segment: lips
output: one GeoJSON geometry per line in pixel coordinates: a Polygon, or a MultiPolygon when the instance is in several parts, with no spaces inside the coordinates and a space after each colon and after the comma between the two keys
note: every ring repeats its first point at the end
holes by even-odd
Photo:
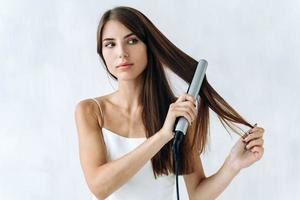
{"type": "Polygon", "coordinates": [[[130,63],[123,63],[125,64],[121,64],[117,66],[117,68],[122,67],[128,67],[134,64],[130,63]]]}

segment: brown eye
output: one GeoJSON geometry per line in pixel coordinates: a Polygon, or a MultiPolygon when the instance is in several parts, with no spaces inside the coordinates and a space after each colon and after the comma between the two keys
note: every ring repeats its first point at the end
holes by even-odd
{"type": "Polygon", "coordinates": [[[103,46],[110,48],[113,47],[111,45],[115,46],[114,45],[114,43],[110,42],[111,43],[107,43],[103,46]]]}

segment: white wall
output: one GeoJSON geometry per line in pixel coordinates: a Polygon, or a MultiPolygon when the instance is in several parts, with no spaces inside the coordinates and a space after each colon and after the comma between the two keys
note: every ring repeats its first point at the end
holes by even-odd
{"type": "MultiPolygon", "coordinates": [[[[265,153],[263,159],[241,172],[218,198],[219,200],[238,199],[248,200],[293,199],[299,195],[300,182],[299,139],[299,130],[296,125],[300,118],[299,105],[299,86],[300,62],[298,58],[300,47],[300,2],[295,0],[285,1],[202,1],[192,0],[187,3],[182,1],[98,1],[94,0],[84,1],[76,1],[0,0],[0,191],[0,200],[24,200],[41,199],[45,200],[88,199],[90,195],[79,164],[77,136],[74,119],[74,107],[79,100],[103,95],[111,92],[117,87],[107,76],[96,53],[96,28],[101,15],[105,10],[118,5],[129,5],[141,10],[173,43],[196,59],[204,58],[209,62],[207,74],[208,80],[221,95],[249,121],[265,128],[265,153]]],[[[210,176],[218,170],[237,139],[236,134],[231,138],[212,112],[210,148],[202,157],[206,175],[210,176]]],[[[185,84],[174,85],[177,91],[185,91],[185,84]]],[[[184,184],[181,184],[182,199],[187,199],[184,184]]]]}

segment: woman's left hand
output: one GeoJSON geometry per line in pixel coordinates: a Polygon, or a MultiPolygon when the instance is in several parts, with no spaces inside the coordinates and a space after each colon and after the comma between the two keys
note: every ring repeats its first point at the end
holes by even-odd
{"type": "Polygon", "coordinates": [[[235,166],[236,169],[240,170],[247,167],[251,165],[262,158],[264,151],[263,143],[264,143],[263,135],[265,130],[261,127],[257,127],[257,126],[248,131],[249,134],[244,139],[241,137],[232,148],[229,156],[231,164],[235,166]]]}

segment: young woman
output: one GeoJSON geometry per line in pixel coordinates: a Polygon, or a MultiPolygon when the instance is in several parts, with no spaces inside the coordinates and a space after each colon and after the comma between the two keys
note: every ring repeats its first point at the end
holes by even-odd
{"type": "Polygon", "coordinates": [[[95,199],[130,200],[142,199],[147,200],[165,200],[172,199],[174,183],[172,152],[173,130],[176,118],[183,116],[189,121],[190,125],[181,147],[181,163],[178,174],[183,175],[190,199],[215,199],[227,186],[240,170],[249,166],[260,159],[263,154],[263,138],[264,128],[253,126],[245,120],[214,90],[205,77],[199,93],[199,102],[185,92],[178,97],[174,97],[163,67],[167,67],[188,83],[190,84],[198,62],[180,50],[165,37],[151,22],[145,15],[135,9],[128,7],[117,7],[105,12],[100,21],[97,34],[97,51],[107,71],[118,83],[118,88],[115,92],[100,97],[82,100],[76,105],[75,116],[79,142],[80,160],[86,181],[95,199]],[[209,123],[209,108],[215,112],[226,129],[228,128],[242,136],[234,146],[220,169],[213,175],[209,177],[205,176],[199,155],[204,151],[207,142],[209,123]],[[242,134],[236,124],[242,124],[252,128],[246,133],[242,134]]]}

